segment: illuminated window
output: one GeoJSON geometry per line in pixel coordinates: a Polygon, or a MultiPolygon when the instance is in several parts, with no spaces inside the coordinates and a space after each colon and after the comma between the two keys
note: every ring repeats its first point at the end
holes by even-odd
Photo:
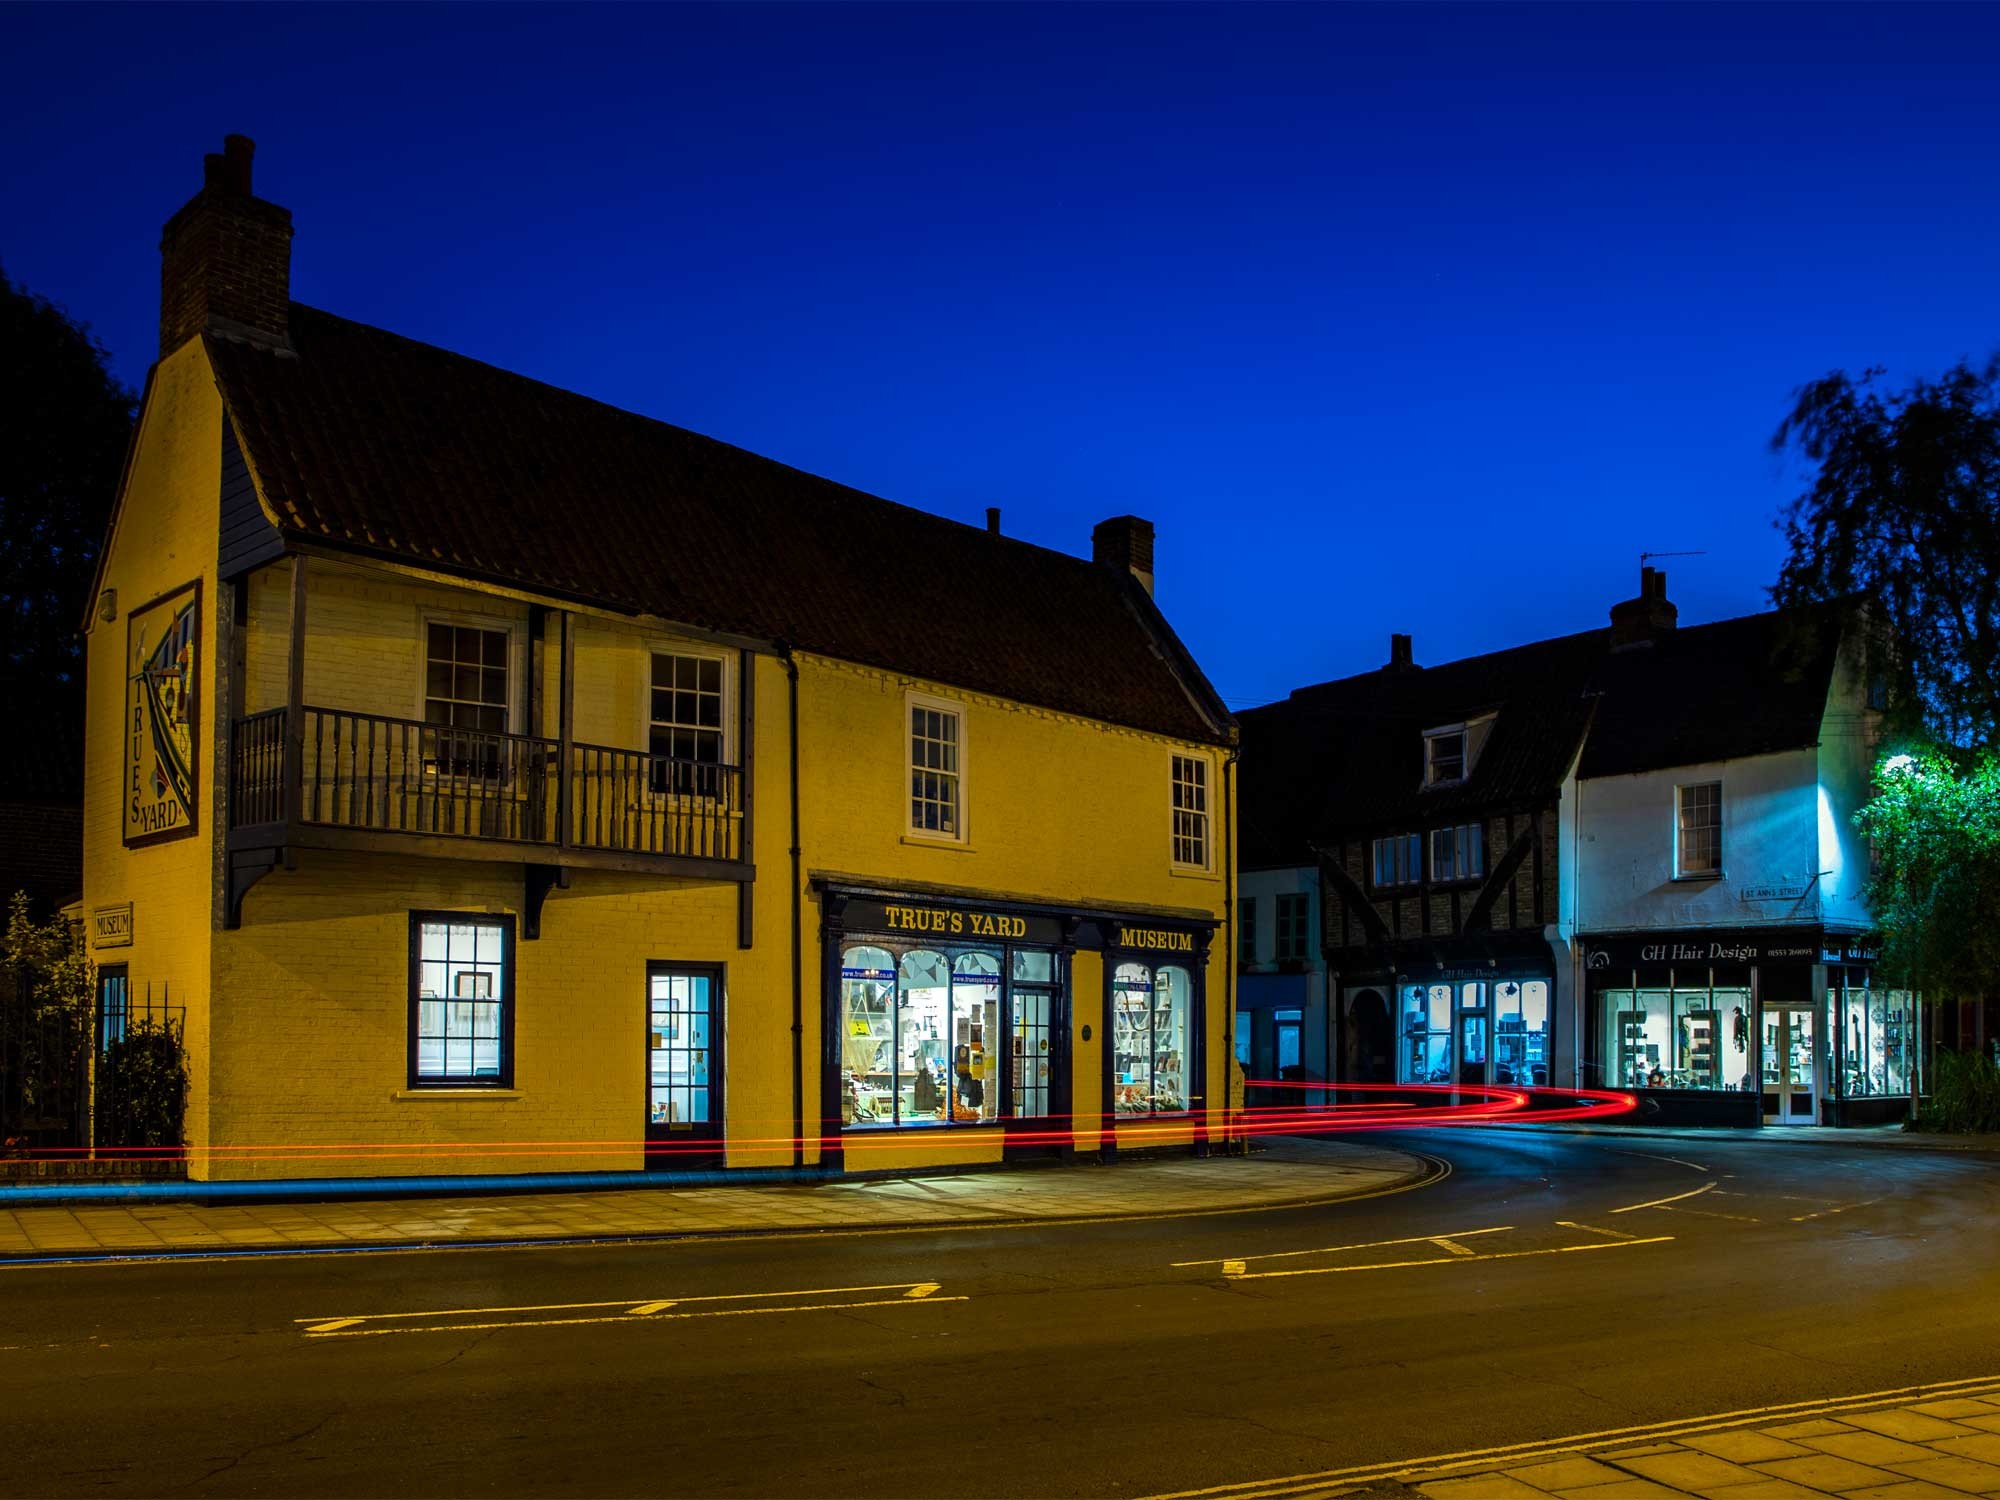
{"type": "Polygon", "coordinates": [[[1309,898],[1305,893],[1279,894],[1276,898],[1276,958],[1281,962],[1303,960],[1308,954],[1309,898]]]}
{"type": "Polygon", "coordinates": [[[1431,879],[1439,883],[1476,879],[1484,875],[1482,827],[1476,823],[1432,830],[1431,835],[1431,879]]]}
{"type": "Polygon", "coordinates": [[[1683,878],[1719,875],[1721,871],[1721,788],[1719,783],[1705,783],[1677,788],[1677,821],[1678,827],[1676,875],[1683,878]]]}
{"type": "Polygon", "coordinates": [[[944,702],[911,697],[909,705],[910,745],[911,831],[920,835],[952,840],[963,840],[963,718],[960,709],[944,702]]]}
{"type": "Polygon", "coordinates": [[[1209,866],[1209,848],[1206,761],[1200,758],[1175,755],[1172,759],[1172,862],[1177,866],[1206,870],[1209,866]]]}
{"type": "Polygon", "coordinates": [[[512,979],[514,928],[512,916],[490,917],[448,913],[412,914],[409,1086],[511,1087],[512,979]]]}
{"type": "Polygon", "coordinates": [[[1121,963],[1114,969],[1112,1001],[1114,1089],[1115,1113],[1123,1117],[1182,1112],[1188,1109],[1188,1047],[1192,984],[1188,970],[1175,966],[1152,967],[1141,963],[1121,963]]]}
{"type": "Polygon", "coordinates": [[[648,738],[651,790],[715,796],[719,789],[719,767],[724,759],[724,661],[714,656],[659,652],[651,655],[648,738]]]}
{"type": "Polygon", "coordinates": [[[1373,840],[1373,883],[1377,890],[1418,883],[1422,877],[1422,856],[1421,839],[1418,834],[1412,833],[1373,840]]]}

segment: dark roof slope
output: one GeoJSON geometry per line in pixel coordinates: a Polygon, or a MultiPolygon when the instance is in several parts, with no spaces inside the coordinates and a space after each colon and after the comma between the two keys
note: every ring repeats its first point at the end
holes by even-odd
{"type": "Polygon", "coordinates": [[[1241,713],[1241,834],[1244,868],[1272,868],[1312,862],[1312,846],[1355,833],[1407,824],[1412,829],[1494,805],[1539,801],[1560,785],[1588,723],[1592,706],[1583,685],[1607,649],[1609,630],[1599,630],[1426,668],[1386,669],[1296,690],[1286,701],[1241,713]],[[1423,731],[1473,718],[1496,711],[1492,730],[1468,780],[1459,786],[1423,791],[1423,731]]]}
{"type": "Polygon", "coordinates": [[[1723,761],[1818,745],[1848,601],[1836,601],[1721,621],[1674,631],[1652,647],[1608,654],[1592,681],[1602,700],[1579,768],[1585,778],[1640,773],[1675,766],[1723,761]]]}
{"type": "Polygon", "coordinates": [[[875,497],[712,439],[365,325],[292,304],[292,356],[213,336],[206,341],[234,427],[267,499],[287,534],[594,605],[763,640],[1175,737],[1225,742],[1229,713],[1130,575],[875,497]]]}
{"type": "Polygon", "coordinates": [[[1554,795],[1581,743],[1580,777],[1599,777],[1759,755],[1817,744],[1839,642],[1841,604],[1751,616],[1673,631],[1652,645],[1612,652],[1609,629],[1594,630],[1432,667],[1400,671],[1386,669],[1296,690],[1287,700],[1238,714],[1242,744],[1240,833],[1244,869],[1310,864],[1314,847],[1348,836],[1434,826],[1482,809],[1540,801],[1554,795]],[[1466,784],[1423,791],[1423,731],[1497,711],[1492,732],[1466,784]]]}

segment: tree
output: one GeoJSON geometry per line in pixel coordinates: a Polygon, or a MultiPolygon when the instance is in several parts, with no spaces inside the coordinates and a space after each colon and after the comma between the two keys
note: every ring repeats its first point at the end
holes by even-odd
{"type": "Polygon", "coordinates": [[[1922,730],[1947,745],[2000,749],[2000,355],[1979,370],[1961,362],[1936,380],[1916,379],[1906,390],[1885,396],[1874,387],[1882,371],[1866,370],[1857,381],[1840,371],[1804,386],[1771,442],[1776,451],[1795,449],[1818,467],[1809,488],[1787,507],[1779,523],[1790,547],[1772,596],[1780,606],[1830,599],[1870,599],[1868,640],[1869,672],[1896,684],[1891,707],[1904,711],[1903,730],[1922,730]]]}
{"type": "Polygon", "coordinates": [[[104,346],[63,310],[15,285],[0,274],[0,470],[0,672],[35,680],[81,683],[79,627],[129,442],[135,408],[134,395],[111,374],[104,346]]]}
{"type": "Polygon", "coordinates": [[[1983,753],[1964,768],[1940,750],[1890,755],[1874,770],[1874,794],[1855,820],[1875,851],[1875,869],[1868,887],[1869,904],[1882,934],[1882,970],[1933,998],[2000,991],[2000,759],[1983,753]]]}

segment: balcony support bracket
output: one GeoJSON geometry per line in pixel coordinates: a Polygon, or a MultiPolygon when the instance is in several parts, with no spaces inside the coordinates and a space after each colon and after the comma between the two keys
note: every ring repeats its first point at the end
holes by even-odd
{"type": "Polygon", "coordinates": [[[240,929],[243,901],[251,887],[282,864],[287,869],[294,867],[288,849],[258,848],[245,850],[232,850],[228,852],[227,883],[224,922],[225,930],[240,929]]]}
{"type": "Polygon", "coordinates": [[[544,903],[550,890],[556,888],[568,889],[570,885],[570,875],[567,867],[540,863],[527,863],[525,867],[523,912],[521,926],[521,937],[525,940],[539,939],[541,935],[541,916],[544,903]]]}

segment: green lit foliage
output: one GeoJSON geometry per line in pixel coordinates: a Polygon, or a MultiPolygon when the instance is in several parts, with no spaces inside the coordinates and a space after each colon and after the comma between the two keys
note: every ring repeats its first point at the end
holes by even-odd
{"type": "Polygon", "coordinates": [[[1934,1063],[1930,1094],[1919,1121],[1924,1129],[1946,1132],[2000,1132],[2000,1069],[1989,1056],[1981,1053],[1941,1052],[1934,1063]]]}
{"type": "Polygon", "coordinates": [[[2000,749],[2000,464],[2000,356],[1977,368],[1960,363],[1935,380],[1918,379],[1903,391],[1886,395],[1874,387],[1880,370],[1865,371],[1858,380],[1838,371],[1803,387],[1772,441],[1777,451],[1794,450],[1816,468],[1808,488],[1788,507],[1779,523],[1790,547],[1772,596],[1781,606],[1824,600],[1873,601],[1864,614],[1870,673],[1897,687],[1891,706],[1905,715],[1899,727],[1966,748],[2000,749]]]}
{"type": "Polygon", "coordinates": [[[99,1072],[99,1144],[112,1147],[175,1147],[183,1145],[189,1077],[179,1022],[140,1020],[107,1048],[99,1072]]]}
{"type": "Polygon", "coordinates": [[[43,924],[33,920],[27,894],[18,892],[11,898],[4,938],[4,967],[0,969],[0,1029],[6,1037],[7,1067],[0,1073],[0,1133],[13,1146],[15,1129],[48,1124],[65,1110],[63,1099],[79,1100],[87,1071],[94,998],[94,970],[86,954],[80,929],[59,916],[43,924]]]}
{"type": "Polygon", "coordinates": [[[1985,754],[1965,769],[1941,751],[1929,750],[1887,757],[1874,772],[1874,795],[1854,820],[1876,849],[1876,868],[1869,885],[1869,901],[1882,937],[1884,970],[1935,1000],[2000,991],[2000,760],[1985,754]]]}

